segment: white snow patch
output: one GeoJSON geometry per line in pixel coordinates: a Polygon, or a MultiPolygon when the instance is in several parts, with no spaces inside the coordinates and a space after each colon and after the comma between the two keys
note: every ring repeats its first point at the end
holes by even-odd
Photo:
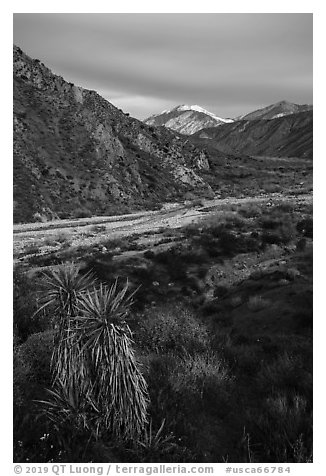
{"type": "Polygon", "coordinates": [[[221,122],[229,123],[234,122],[233,119],[226,119],[219,117],[212,113],[206,110],[200,106],[196,105],[181,105],[174,109],[177,111],[186,111],[190,110],[200,112],[205,114],[213,118],[218,121],[223,121],[221,122]]]}
{"type": "Polygon", "coordinates": [[[285,117],[283,116],[287,115],[287,113],[279,113],[277,114],[272,117],[273,119],[276,118],[285,117]]]}

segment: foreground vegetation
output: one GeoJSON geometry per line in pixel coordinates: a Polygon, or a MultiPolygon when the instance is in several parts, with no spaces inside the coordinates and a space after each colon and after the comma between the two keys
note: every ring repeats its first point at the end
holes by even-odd
{"type": "MultiPolygon", "coordinates": [[[[164,231],[153,245],[139,247],[135,241],[121,242],[119,254],[114,251],[117,244],[107,243],[107,251],[69,255],[69,246],[60,257],[65,263],[55,267],[56,261],[43,263],[52,267],[37,272],[16,268],[14,278],[14,437],[15,461],[156,462],[312,462],[312,211],[310,206],[283,201],[275,204],[228,207],[198,223],[173,232],[164,231]],[[120,249],[127,252],[136,248],[137,253],[127,258],[120,249]],[[103,349],[111,349],[108,356],[103,349]]],[[[33,265],[42,266],[41,259],[33,265]]]]}

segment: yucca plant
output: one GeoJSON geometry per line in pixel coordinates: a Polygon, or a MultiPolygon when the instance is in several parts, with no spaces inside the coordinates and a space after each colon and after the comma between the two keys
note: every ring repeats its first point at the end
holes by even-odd
{"type": "Polygon", "coordinates": [[[152,424],[152,419],[150,422],[141,439],[136,442],[136,446],[130,451],[133,453],[140,459],[140,462],[146,463],[159,461],[163,458],[165,458],[170,454],[177,449],[177,444],[176,444],[174,435],[171,433],[164,435],[163,433],[165,422],[165,418],[161,424],[160,428],[155,432],[153,431],[152,424]]]}
{"type": "Polygon", "coordinates": [[[67,382],[56,380],[52,390],[47,390],[47,399],[37,401],[39,407],[41,411],[39,416],[45,416],[48,421],[51,422],[51,426],[55,432],[55,436],[60,446],[69,454],[75,455],[82,450],[82,441],[86,442],[86,448],[92,438],[97,439],[99,428],[99,412],[93,401],[91,389],[87,381],[82,382],[77,375],[67,382]]]}
{"type": "Polygon", "coordinates": [[[81,349],[83,361],[87,363],[88,372],[87,376],[91,381],[93,396],[102,418],[102,429],[111,431],[119,440],[131,440],[139,437],[143,432],[147,422],[148,392],[146,383],[140,371],[135,358],[131,331],[125,320],[131,306],[133,295],[127,296],[128,281],[122,290],[118,290],[117,281],[110,287],[102,285],[97,289],[83,293],[78,301],[79,314],[77,318],[81,349]]]}
{"type": "Polygon", "coordinates": [[[80,275],[80,267],[74,263],[63,264],[47,273],[44,273],[43,290],[41,298],[42,305],[38,312],[46,308],[50,307],[53,313],[54,326],[56,330],[55,336],[54,351],[52,358],[52,369],[54,381],[60,380],[63,385],[67,385],[77,372],[81,379],[85,378],[85,367],[80,359],[80,352],[79,341],[75,326],[76,323],[75,318],[78,311],[77,304],[82,292],[95,285],[96,281],[92,274],[80,275]]]}
{"type": "Polygon", "coordinates": [[[42,402],[43,409],[50,420],[56,419],[56,425],[64,425],[70,419],[80,428],[80,417],[84,423],[84,429],[91,432],[95,438],[108,432],[121,440],[130,440],[141,437],[147,422],[148,392],[146,383],[140,371],[135,358],[131,331],[125,320],[133,300],[133,294],[127,295],[128,283],[119,291],[117,281],[110,287],[101,285],[95,289],[96,282],[91,274],[81,276],[79,267],[72,263],[57,268],[44,276],[43,305],[41,309],[49,307],[53,312],[56,331],[55,348],[52,359],[53,387],[49,394],[49,402],[42,402]],[[93,418],[96,409],[96,422],[93,418]]]}

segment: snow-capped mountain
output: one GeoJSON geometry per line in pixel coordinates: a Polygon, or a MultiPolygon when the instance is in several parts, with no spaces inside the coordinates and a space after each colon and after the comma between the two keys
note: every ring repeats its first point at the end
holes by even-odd
{"type": "Polygon", "coordinates": [[[183,134],[190,135],[204,128],[218,126],[222,124],[233,122],[233,119],[227,119],[219,117],[212,113],[197,105],[180,105],[170,110],[165,110],[159,114],[153,115],[143,121],[147,124],[155,126],[163,126],[183,134]]]}

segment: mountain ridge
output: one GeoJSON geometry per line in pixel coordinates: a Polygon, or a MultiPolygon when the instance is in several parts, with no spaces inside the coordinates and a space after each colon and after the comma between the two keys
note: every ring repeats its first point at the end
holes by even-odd
{"type": "Polygon", "coordinates": [[[188,105],[186,104],[177,106],[169,110],[165,110],[160,113],[152,115],[143,121],[144,123],[155,126],[163,126],[182,134],[187,135],[195,134],[202,129],[213,127],[218,127],[224,124],[229,124],[241,120],[255,120],[262,119],[267,120],[282,117],[289,115],[312,110],[314,106],[307,104],[300,105],[284,100],[278,102],[242,115],[235,118],[222,118],[197,105],[188,105]]]}
{"type": "Polygon", "coordinates": [[[192,105],[182,104],[184,105],[179,105],[170,110],[165,110],[158,114],[153,115],[143,121],[146,124],[154,126],[164,126],[181,134],[190,135],[205,127],[217,126],[226,123],[233,122],[233,119],[224,119],[197,105],[192,105]]]}
{"type": "Polygon", "coordinates": [[[193,140],[197,141],[203,145],[207,143],[214,146],[221,152],[232,154],[245,154],[253,156],[257,156],[261,155],[274,157],[299,157],[312,159],[313,153],[313,111],[309,110],[271,119],[240,120],[230,124],[226,124],[218,127],[203,129],[191,136],[193,140]]]}
{"type": "Polygon", "coordinates": [[[313,109],[313,105],[305,104],[302,105],[289,102],[290,101],[282,100],[278,102],[265,107],[260,108],[249,113],[240,116],[235,120],[245,120],[270,119],[274,119],[301,112],[309,111],[313,109]]]}
{"type": "Polygon", "coordinates": [[[153,128],[136,119],[130,117],[94,91],[88,90],[75,85],[54,74],[38,60],[32,59],[18,47],[14,45],[14,222],[32,221],[38,219],[69,218],[79,214],[111,214],[155,206],[165,201],[180,199],[188,192],[195,194],[212,196],[213,192],[198,172],[203,169],[209,169],[208,157],[205,152],[165,128],[153,128]]]}

